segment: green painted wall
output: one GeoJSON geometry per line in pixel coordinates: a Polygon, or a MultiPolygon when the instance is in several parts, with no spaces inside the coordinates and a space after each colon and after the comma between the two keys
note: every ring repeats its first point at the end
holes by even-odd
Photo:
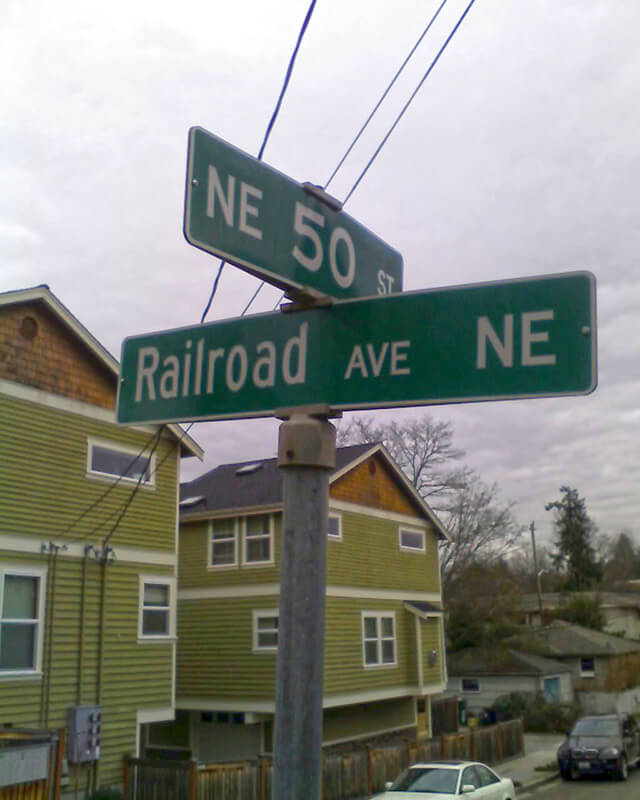
{"type": "MultiPolygon", "coordinates": [[[[177,698],[224,698],[228,700],[274,700],[276,653],[252,651],[253,610],[278,608],[278,595],[252,597],[183,600],[179,603],[178,632],[177,698]]],[[[401,601],[375,601],[351,598],[328,597],[327,601],[324,694],[329,695],[375,691],[402,686],[418,686],[414,616],[405,610],[401,601]],[[361,611],[395,612],[397,665],[366,667],[363,663],[361,611]]],[[[437,667],[427,673],[436,682],[437,667]]],[[[430,643],[432,637],[424,636],[430,643]]]]}
{"type": "MultiPolygon", "coordinates": [[[[30,535],[40,538],[97,539],[106,534],[133,487],[131,483],[120,483],[100,505],[99,511],[90,513],[70,530],[77,517],[101,496],[111,485],[109,481],[87,477],[87,449],[89,436],[140,449],[152,436],[151,432],[137,431],[6,396],[0,394],[0,423],[3,451],[0,461],[0,531],[5,534],[30,535]],[[101,523],[106,523],[97,531],[93,530],[101,523]]],[[[121,525],[113,538],[113,544],[173,551],[175,531],[176,473],[176,439],[163,438],[157,450],[156,488],[141,488],[127,513],[126,525],[121,525]]]]}
{"type": "Polygon", "coordinates": [[[395,730],[408,727],[416,727],[415,708],[416,700],[412,697],[407,697],[373,703],[353,705],[348,707],[325,710],[323,720],[323,741],[327,743],[336,742],[376,735],[384,731],[395,730]]]}
{"type": "MultiPolygon", "coordinates": [[[[327,584],[365,588],[429,592],[440,592],[437,551],[437,538],[431,531],[426,534],[427,544],[425,553],[400,551],[398,540],[399,523],[359,513],[342,512],[342,539],[327,541],[327,584]]],[[[181,521],[179,552],[179,579],[181,588],[217,587],[278,582],[281,545],[281,516],[275,514],[275,563],[273,567],[244,565],[207,570],[209,527],[208,521],[181,521]]],[[[241,541],[237,546],[242,549],[241,541]]]]}
{"type": "MultiPolygon", "coordinates": [[[[136,711],[172,706],[173,641],[138,643],[139,575],[174,576],[174,566],[130,562],[119,559],[107,566],[104,667],[101,697],[97,695],[100,565],[89,559],[85,595],[83,666],[79,672],[80,618],[82,587],[82,559],[60,551],[57,560],[52,626],[45,606],[43,676],[16,677],[0,676],[0,724],[12,723],[16,727],[66,727],[69,706],[101,702],[103,707],[102,750],[99,764],[101,785],[120,784],[122,777],[122,756],[136,751],[136,711]]],[[[40,542],[101,542],[133,489],[132,484],[117,486],[103,503],[70,531],[70,524],[109,488],[109,482],[87,478],[87,436],[141,448],[151,435],[0,395],[0,424],[3,452],[0,461],[0,533],[40,542]],[[94,531],[101,520],[108,524],[94,531]]],[[[169,455],[158,470],[156,488],[140,490],[110,542],[118,554],[119,546],[175,553],[176,440],[163,440],[158,451],[158,461],[169,455]]],[[[48,556],[6,550],[0,550],[0,565],[48,567],[48,556]]],[[[79,768],[79,789],[85,787],[90,768],[79,768]]],[[[74,770],[70,785],[75,786],[74,770]]]]}

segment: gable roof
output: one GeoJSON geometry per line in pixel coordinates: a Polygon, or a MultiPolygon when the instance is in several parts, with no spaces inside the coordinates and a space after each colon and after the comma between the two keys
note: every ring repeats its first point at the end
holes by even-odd
{"type": "Polygon", "coordinates": [[[578,657],[609,656],[640,652],[640,643],[560,620],[555,620],[548,626],[540,628],[531,628],[509,639],[509,643],[523,651],[549,657],[578,657]]]}
{"type": "MultiPolygon", "coordinates": [[[[116,389],[120,375],[120,368],[119,363],[55,295],[45,283],[34,287],[18,290],[0,292],[0,307],[33,302],[45,305],[56,318],[113,376],[116,389]]],[[[167,428],[173,433],[180,442],[181,448],[186,455],[195,455],[202,459],[203,452],[199,445],[177,424],[167,424],[167,428]]]]}
{"type": "MultiPolygon", "coordinates": [[[[181,485],[180,506],[182,517],[206,517],[223,512],[235,513],[253,508],[279,508],[282,504],[282,478],[277,458],[268,458],[220,465],[195,479],[181,485]]],[[[336,448],[336,466],[330,477],[330,483],[335,482],[368,458],[378,455],[389,465],[403,490],[410,495],[413,502],[434,526],[439,537],[448,541],[448,536],[442,524],[384,447],[379,444],[359,444],[336,448]]]]}
{"type": "Polygon", "coordinates": [[[513,649],[500,647],[475,647],[452,653],[447,654],[448,675],[457,677],[496,676],[539,676],[570,672],[570,668],[565,664],[551,659],[529,654],[513,649]]]}

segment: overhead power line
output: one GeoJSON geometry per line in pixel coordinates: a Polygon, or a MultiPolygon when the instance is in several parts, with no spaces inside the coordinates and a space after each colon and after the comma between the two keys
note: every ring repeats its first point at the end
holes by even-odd
{"type": "Polygon", "coordinates": [[[431,73],[443,53],[454,36],[476,0],[470,0],[465,10],[426,71],[422,78],[379,145],[347,195],[343,202],[343,206],[349,200],[372,165],[402,118],[422,86],[431,73]]]}
{"type": "MultiPolygon", "coordinates": [[[[282,87],[275,107],[267,127],[257,158],[261,160],[267,143],[281,107],[284,96],[288,87],[297,55],[316,3],[316,0],[312,0],[307,11],[297,38],[296,43],[289,62],[282,87]]],[[[217,290],[218,284],[226,262],[224,259],[220,264],[212,289],[211,293],[200,320],[202,325],[209,311],[217,290]]]]}
{"type": "Polygon", "coordinates": [[[324,185],[324,189],[327,189],[355,146],[382,104],[391,89],[420,44],[433,25],[447,1],[443,0],[431,18],[418,39],[409,52],[382,94],[367,118],[361,127],[324,185]]]}

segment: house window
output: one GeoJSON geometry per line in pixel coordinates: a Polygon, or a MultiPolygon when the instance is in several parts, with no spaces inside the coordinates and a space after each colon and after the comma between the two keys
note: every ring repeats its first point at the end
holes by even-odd
{"type": "Polygon", "coordinates": [[[278,641],[279,615],[277,610],[261,611],[253,611],[253,647],[254,651],[268,651],[273,652],[277,651],[278,641]]]}
{"type": "Polygon", "coordinates": [[[228,567],[237,565],[237,526],[235,518],[214,520],[211,522],[210,553],[209,563],[213,567],[228,567]]]}
{"type": "Polygon", "coordinates": [[[371,666],[392,665],[396,663],[395,631],[395,618],[393,613],[383,613],[363,612],[362,619],[364,666],[371,666]]]}
{"type": "Polygon", "coordinates": [[[256,515],[245,518],[245,535],[244,564],[254,564],[273,563],[273,546],[272,523],[270,515],[256,515]]]}
{"type": "Polygon", "coordinates": [[[580,677],[595,677],[595,663],[593,657],[586,657],[580,659],[580,677]]]}
{"type": "Polygon", "coordinates": [[[342,539],[342,520],[341,515],[333,513],[328,515],[328,537],[332,539],[342,539]]]}
{"type": "Polygon", "coordinates": [[[126,482],[150,486],[154,485],[154,466],[155,456],[141,454],[139,450],[119,446],[103,442],[89,441],[88,452],[88,471],[90,475],[101,477],[118,478],[126,482]]]}
{"type": "Polygon", "coordinates": [[[43,612],[44,606],[43,589],[44,571],[12,570],[0,571],[0,673],[35,671],[39,670],[41,649],[43,612]]]}
{"type": "Polygon", "coordinates": [[[174,590],[173,579],[150,577],[142,576],[140,580],[140,617],[139,634],[142,639],[166,639],[174,634],[173,611],[173,594],[174,590]]]}
{"type": "Polygon", "coordinates": [[[461,678],[461,691],[469,693],[477,693],[480,691],[479,680],[475,678],[461,678]]]}
{"type": "Polygon", "coordinates": [[[416,552],[420,552],[424,553],[426,550],[426,541],[425,532],[413,529],[401,528],[399,530],[399,544],[401,549],[416,552]]]}

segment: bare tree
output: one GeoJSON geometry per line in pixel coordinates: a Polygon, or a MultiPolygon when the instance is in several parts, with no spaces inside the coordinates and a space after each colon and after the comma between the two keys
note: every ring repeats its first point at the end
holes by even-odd
{"type": "Polygon", "coordinates": [[[377,423],[370,417],[353,417],[348,424],[339,427],[337,436],[338,444],[363,443],[382,443],[410,480],[423,498],[427,499],[448,492],[460,480],[457,473],[450,464],[462,458],[465,452],[453,445],[453,430],[450,422],[437,422],[427,413],[419,417],[407,419],[401,422],[377,423]]]}
{"type": "Polygon", "coordinates": [[[465,452],[454,446],[452,424],[448,422],[436,422],[428,413],[401,422],[377,423],[370,417],[356,417],[338,429],[338,444],[382,442],[421,495],[438,514],[448,531],[451,541],[443,546],[441,553],[443,586],[446,593],[470,565],[489,564],[518,550],[523,529],[514,519],[512,505],[501,501],[497,485],[486,486],[475,471],[458,463],[465,452]]]}
{"type": "Polygon", "coordinates": [[[513,505],[501,501],[497,484],[489,486],[483,483],[476,472],[467,469],[460,476],[460,482],[454,490],[449,505],[439,514],[445,521],[451,541],[441,549],[442,580],[445,593],[450,592],[455,584],[470,567],[480,564],[486,565],[512,555],[521,547],[524,528],[516,522],[513,512],[513,505]]]}

